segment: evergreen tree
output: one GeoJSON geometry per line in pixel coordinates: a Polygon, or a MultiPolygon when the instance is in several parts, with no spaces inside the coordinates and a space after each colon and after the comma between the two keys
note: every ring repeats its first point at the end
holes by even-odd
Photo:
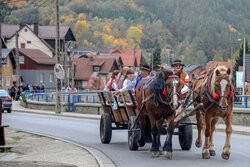
{"type": "Polygon", "coordinates": [[[157,43],[153,52],[153,65],[155,66],[156,65],[160,65],[161,63],[161,47],[159,43],[157,41],[157,43]]]}
{"type": "MultiPolygon", "coordinates": [[[[234,67],[233,76],[232,80],[235,85],[236,83],[236,71],[238,71],[239,66],[243,66],[243,44],[242,44],[239,51],[239,57],[238,55],[235,59],[235,63],[234,67]]],[[[246,54],[248,54],[250,52],[248,46],[248,42],[246,42],[246,54]]]]}

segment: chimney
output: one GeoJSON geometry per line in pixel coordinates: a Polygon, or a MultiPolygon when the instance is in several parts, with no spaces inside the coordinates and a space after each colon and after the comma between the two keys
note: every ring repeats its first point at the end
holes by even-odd
{"type": "Polygon", "coordinates": [[[21,43],[21,48],[25,48],[25,43],[21,43]]]}
{"type": "Polygon", "coordinates": [[[21,29],[27,24],[23,23],[20,23],[19,25],[19,29],[21,29]]]}
{"type": "Polygon", "coordinates": [[[34,32],[37,36],[38,34],[38,25],[39,27],[38,23],[35,23],[33,24],[34,28],[34,32]]]}

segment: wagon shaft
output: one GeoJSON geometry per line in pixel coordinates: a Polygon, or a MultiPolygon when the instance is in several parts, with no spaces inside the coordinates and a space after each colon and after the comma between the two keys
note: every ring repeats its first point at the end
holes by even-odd
{"type": "Polygon", "coordinates": [[[191,116],[197,113],[197,111],[199,111],[202,107],[203,109],[203,103],[200,103],[199,105],[195,107],[192,111],[185,115],[176,122],[175,123],[175,127],[178,127],[180,124],[181,123],[184,121],[186,121],[184,120],[191,116]]]}

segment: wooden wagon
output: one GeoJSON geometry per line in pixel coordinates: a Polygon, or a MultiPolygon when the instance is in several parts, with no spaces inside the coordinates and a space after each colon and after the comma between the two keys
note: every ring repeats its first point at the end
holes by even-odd
{"type": "MultiPolygon", "coordinates": [[[[100,124],[100,137],[102,144],[106,144],[110,143],[112,136],[112,130],[128,129],[128,144],[130,150],[138,150],[139,145],[137,143],[140,137],[141,130],[140,130],[138,118],[140,114],[139,108],[138,110],[135,97],[133,91],[129,90],[120,94],[119,96],[114,96],[112,92],[98,92],[99,99],[101,104],[103,108],[103,113],[101,117],[100,124]]],[[[191,111],[189,114],[186,114],[177,121],[178,126],[176,126],[178,130],[173,133],[179,136],[179,142],[182,150],[188,150],[191,148],[193,135],[192,125],[197,125],[191,121],[188,117],[195,114],[196,111],[200,106],[191,111]]],[[[164,124],[161,131],[161,134],[165,135],[166,133],[167,126],[168,125],[164,124]]]]}

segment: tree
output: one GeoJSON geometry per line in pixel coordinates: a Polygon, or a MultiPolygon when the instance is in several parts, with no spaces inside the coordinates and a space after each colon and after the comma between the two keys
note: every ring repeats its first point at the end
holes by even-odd
{"type": "MultiPolygon", "coordinates": [[[[242,44],[239,51],[239,57],[238,55],[235,59],[235,63],[234,67],[233,76],[232,80],[235,85],[236,83],[236,71],[238,71],[239,66],[243,66],[243,44],[242,44]]],[[[246,42],[246,54],[248,54],[250,52],[248,46],[248,42],[246,42]]]]}
{"type": "Polygon", "coordinates": [[[160,65],[161,63],[161,47],[159,43],[157,42],[156,46],[153,52],[153,65],[160,65]]]}

